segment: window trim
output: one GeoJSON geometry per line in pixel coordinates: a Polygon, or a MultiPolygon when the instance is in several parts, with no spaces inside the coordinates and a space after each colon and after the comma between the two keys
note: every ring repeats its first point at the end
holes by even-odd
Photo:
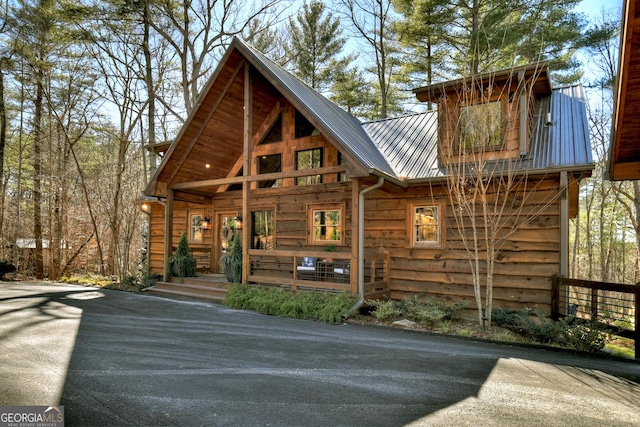
{"type": "Polygon", "coordinates": [[[417,248],[440,248],[444,246],[445,238],[444,207],[444,202],[433,200],[418,200],[410,203],[407,209],[407,237],[409,246],[417,248]],[[437,240],[433,242],[427,241],[418,242],[416,239],[416,223],[415,218],[416,208],[433,207],[437,209],[437,221],[436,225],[437,229],[437,240]]]}
{"type": "MultiPolygon", "coordinates": [[[[283,159],[284,157],[282,153],[278,152],[270,154],[263,154],[255,156],[256,160],[256,165],[257,175],[261,175],[271,173],[275,173],[282,172],[283,168],[283,159]],[[261,161],[271,157],[279,157],[280,163],[279,170],[275,171],[263,171],[261,161]]],[[[279,188],[283,186],[283,182],[282,178],[266,181],[258,181],[257,188],[279,188]],[[271,185],[267,185],[270,183],[271,181],[271,185]]]]}
{"type": "Polygon", "coordinates": [[[501,96],[495,99],[486,100],[481,102],[469,103],[463,103],[457,108],[458,120],[456,134],[455,152],[459,154],[465,153],[484,152],[501,151],[506,148],[506,143],[505,134],[506,130],[504,117],[507,112],[504,96],[501,96]],[[488,105],[498,103],[500,115],[499,119],[500,137],[500,143],[481,147],[477,146],[467,147],[462,139],[463,133],[461,129],[462,125],[462,121],[461,117],[463,108],[476,107],[482,105],[488,105]]]}
{"type": "Polygon", "coordinates": [[[276,211],[275,207],[270,207],[268,208],[252,210],[251,213],[251,250],[275,250],[276,248],[277,237],[276,236],[277,223],[276,218],[276,211]],[[256,236],[255,229],[255,214],[258,212],[272,212],[273,218],[273,228],[271,236],[273,241],[273,248],[269,249],[267,247],[263,248],[254,248],[254,237],[256,236]]]}
{"type": "Polygon", "coordinates": [[[345,205],[342,203],[330,203],[328,204],[311,204],[307,205],[307,242],[309,245],[322,246],[330,245],[341,246],[345,245],[345,205]],[[340,211],[340,222],[338,226],[341,231],[340,236],[340,240],[315,240],[315,233],[314,214],[319,211],[340,211]]]}
{"type": "Polygon", "coordinates": [[[188,241],[191,243],[204,243],[204,228],[201,227],[201,225],[197,226],[194,225],[194,220],[196,217],[200,217],[200,225],[204,218],[204,211],[205,210],[201,209],[188,210],[188,237],[188,241]],[[195,238],[196,229],[200,230],[200,238],[195,238]]]}
{"type": "MultiPolygon", "coordinates": [[[[319,160],[319,164],[317,168],[322,168],[324,164],[324,154],[325,150],[321,147],[314,147],[312,148],[297,150],[295,153],[294,159],[295,165],[295,170],[310,170],[317,169],[312,164],[310,168],[300,169],[299,166],[299,154],[307,152],[319,151],[320,155],[319,160]]],[[[314,185],[323,183],[322,175],[317,175],[310,175],[296,178],[295,183],[297,185],[314,185]],[[318,177],[318,183],[301,183],[300,181],[304,179],[305,181],[311,178],[311,177],[318,177]]]]}

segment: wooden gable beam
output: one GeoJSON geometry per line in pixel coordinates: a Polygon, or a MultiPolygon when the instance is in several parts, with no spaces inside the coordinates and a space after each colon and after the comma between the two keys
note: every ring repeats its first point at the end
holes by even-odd
{"type": "Polygon", "coordinates": [[[228,80],[205,119],[200,126],[196,135],[191,142],[185,153],[182,156],[171,176],[167,182],[172,183],[183,164],[195,145],[199,140],[202,134],[206,128],[208,123],[220,105],[231,86],[239,74],[244,68],[246,61],[244,58],[236,67],[230,79],[228,80]]]}
{"type": "MultiPolygon", "coordinates": [[[[281,114],[283,109],[281,101],[278,101],[272,110],[263,121],[263,122],[253,138],[252,142],[252,146],[257,146],[266,133],[270,130],[280,114],[281,114]]],[[[232,178],[237,176],[238,172],[242,169],[244,160],[241,155],[236,161],[227,176],[227,178],[232,178]]],[[[230,184],[225,184],[218,188],[217,192],[222,192],[227,191],[230,184]]]]}

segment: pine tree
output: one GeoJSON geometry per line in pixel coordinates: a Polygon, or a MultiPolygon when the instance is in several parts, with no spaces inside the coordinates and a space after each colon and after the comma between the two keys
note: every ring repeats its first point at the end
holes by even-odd
{"type": "Polygon", "coordinates": [[[338,56],[347,41],[343,36],[339,18],[335,18],[330,12],[325,15],[325,4],[320,1],[314,1],[310,3],[305,3],[295,19],[290,18],[288,27],[290,41],[286,49],[288,60],[288,65],[298,77],[315,89],[323,91],[328,88],[335,75],[334,71],[347,68],[348,58],[339,60],[338,56]]]}
{"type": "Polygon", "coordinates": [[[454,2],[439,0],[396,0],[397,10],[405,17],[397,25],[401,40],[417,57],[422,58],[421,66],[414,69],[426,73],[427,84],[433,83],[433,76],[459,77],[540,61],[549,61],[554,80],[564,83],[575,81],[580,77],[580,65],[574,56],[577,50],[590,40],[585,37],[586,23],[583,16],[573,11],[579,0],[458,0],[454,2]]]}

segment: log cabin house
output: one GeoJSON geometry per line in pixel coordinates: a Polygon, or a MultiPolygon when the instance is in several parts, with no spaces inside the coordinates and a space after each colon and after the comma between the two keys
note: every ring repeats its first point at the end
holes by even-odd
{"type": "MultiPolygon", "coordinates": [[[[237,37],[231,44],[144,192],[151,205],[150,270],[161,274],[182,233],[187,232],[201,272],[220,272],[220,258],[235,233],[241,236],[243,247],[242,282],[349,292],[362,298],[381,293],[396,299],[416,293],[441,296],[450,301],[467,300],[471,309],[474,304],[469,264],[457,233],[447,190],[447,173],[441,140],[452,139],[452,117],[434,110],[363,124],[237,37]]],[[[536,183],[531,203],[545,205],[538,215],[510,236],[499,253],[494,280],[494,307],[518,307],[537,305],[548,312],[551,304],[551,277],[568,269],[568,220],[577,213],[579,180],[593,170],[582,87],[552,89],[545,64],[536,64],[475,77],[476,83],[493,88],[489,99],[505,119],[499,123],[500,141],[488,155],[495,164],[517,164],[517,171],[536,183]]],[[[452,102],[465,79],[413,90],[420,101],[439,104],[438,111],[453,111],[452,102]]]]}
{"type": "Polygon", "coordinates": [[[611,143],[609,152],[607,178],[615,181],[640,179],[640,145],[637,140],[640,132],[640,0],[628,0],[623,3],[619,63],[616,85],[613,124],[611,143]]]}

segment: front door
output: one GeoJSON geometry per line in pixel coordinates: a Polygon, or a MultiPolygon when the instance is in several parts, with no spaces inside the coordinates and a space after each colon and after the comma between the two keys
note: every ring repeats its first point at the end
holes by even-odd
{"type": "Polygon", "coordinates": [[[220,259],[229,249],[236,232],[238,232],[238,224],[239,220],[237,212],[221,212],[216,215],[216,227],[214,231],[214,238],[215,242],[214,247],[214,254],[215,271],[222,274],[222,267],[220,263],[220,259]]]}

